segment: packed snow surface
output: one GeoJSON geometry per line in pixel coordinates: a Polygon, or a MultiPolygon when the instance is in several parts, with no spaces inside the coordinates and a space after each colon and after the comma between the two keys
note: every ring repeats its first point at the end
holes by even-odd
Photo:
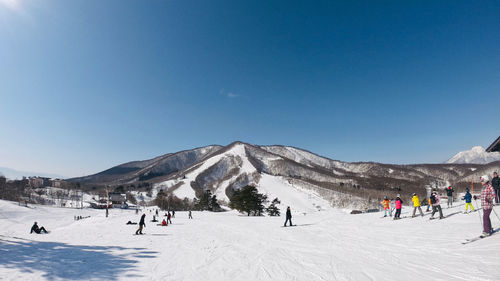
{"type": "Polygon", "coordinates": [[[453,157],[446,162],[452,164],[486,164],[491,162],[500,161],[500,152],[486,152],[484,148],[480,146],[475,146],[471,150],[459,152],[453,157]]]}
{"type": "MultiPolygon", "coordinates": [[[[193,212],[194,219],[188,220],[186,212],[177,212],[172,225],[161,227],[150,221],[153,213],[143,209],[138,215],[132,210],[112,209],[107,219],[104,210],[59,208],[39,206],[22,207],[12,202],[0,200],[0,280],[215,280],[423,280],[500,280],[500,234],[465,245],[460,244],[467,238],[476,237],[481,231],[478,213],[462,214],[464,204],[443,211],[447,217],[442,220],[429,220],[429,212],[424,217],[408,218],[409,207],[403,208],[402,219],[396,222],[377,213],[353,215],[327,207],[321,211],[293,212],[292,220],[296,227],[283,227],[284,217],[250,217],[231,211],[221,213],[193,212]],[[147,214],[146,235],[133,235],[138,225],[126,225],[126,221],[138,222],[143,211],[147,214]],[[28,234],[33,221],[47,228],[50,234],[28,234]],[[91,216],[75,222],[74,215],[91,216]]],[[[498,229],[499,221],[492,212],[492,225],[498,229]]],[[[291,198],[283,201],[295,202],[291,198]]]]}

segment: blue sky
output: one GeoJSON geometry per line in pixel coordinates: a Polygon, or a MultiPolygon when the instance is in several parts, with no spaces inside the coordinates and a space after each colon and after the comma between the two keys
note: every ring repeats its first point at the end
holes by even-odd
{"type": "Polygon", "coordinates": [[[226,145],[236,140],[257,144],[282,144],[303,148],[324,156],[344,161],[373,161],[387,163],[441,163],[457,153],[477,145],[487,146],[500,135],[500,2],[496,1],[118,1],[50,1],[0,0],[0,166],[23,170],[55,173],[66,176],[79,176],[94,173],[128,161],[146,159],[167,153],[212,144],[226,145]]]}

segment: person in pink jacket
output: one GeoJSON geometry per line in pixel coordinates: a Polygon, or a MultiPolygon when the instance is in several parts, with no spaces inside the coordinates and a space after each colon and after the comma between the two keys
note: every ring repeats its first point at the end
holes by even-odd
{"type": "Polygon", "coordinates": [[[495,197],[495,193],[493,188],[489,181],[488,175],[483,175],[480,179],[483,188],[481,191],[481,198],[483,210],[483,232],[481,237],[485,237],[491,235],[493,231],[491,224],[490,215],[492,211],[493,207],[493,201],[495,197]]]}
{"type": "Polygon", "coordinates": [[[440,204],[440,199],[438,194],[435,190],[434,192],[432,192],[430,199],[432,206],[433,210],[430,219],[434,219],[433,215],[437,212],[438,210],[440,215],[439,219],[443,219],[444,218],[440,204]]]}
{"type": "Polygon", "coordinates": [[[393,220],[400,219],[401,212],[403,201],[401,199],[399,194],[398,194],[395,200],[395,206],[396,212],[393,220]]]}

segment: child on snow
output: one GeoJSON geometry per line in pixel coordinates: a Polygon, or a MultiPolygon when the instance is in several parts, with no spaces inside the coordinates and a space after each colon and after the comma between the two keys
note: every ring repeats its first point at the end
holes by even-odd
{"type": "Polygon", "coordinates": [[[469,212],[475,211],[474,210],[474,208],[471,202],[472,198],[471,192],[470,194],[468,187],[466,190],[466,193],[462,199],[463,201],[464,199],[466,203],[465,206],[465,212],[463,213],[468,213],[468,212],[469,206],[471,210],[469,212]]]}
{"type": "Polygon", "coordinates": [[[391,218],[392,216],[392,212],[390,206],[391,200],[388,199],[387,196],[384,196],[384,201],[383,199],[382,204],[384,208],[384,217],[388,217],[387,216],[388,211],[391,218]]]}
{"type": "Polygon", "coordinates": [[[401,199],[399,194],[398,194],[395,200],[396,212],[393,220],[400,219],[401,212],[403,201],[401,199]]]}
{"type": "Polygon", "coordinates": [[[430,199],[432,206],[433,210],[430,219],[431,219],[435,218],[433,217],[436,212],[439,211],[440,216],[439,219],[443,219],[444,217],[442,211],[442,209],[440,205],[440,201],[439,196],[435,190],[431,195],[430,199]]]}
{"type": "Polygon", "coordinates": [[[453,199],[453,194],[454,190],[450,185],[447,190],[447,196],[448,200],[447,203],[448,208],[451,207],[452,207],[453,199]]]}
{"type": "Polygon", "coordinates": [[[415,193],[413,193],[412,202],[413,200],[414,207],[413,211],[412,218],[416,216],[415,215],[417,209],[417,207],[419,211],[421,216],[423,217],[424,215],[420,206],[420,200],[417,194],[415,193]]]}

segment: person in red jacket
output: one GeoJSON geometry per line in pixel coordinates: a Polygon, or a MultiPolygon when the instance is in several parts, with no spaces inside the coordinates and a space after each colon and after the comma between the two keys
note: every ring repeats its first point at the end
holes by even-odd
{"type": "Polygon", "coordinates": [[[400,219],[401,212],[403,201],[401,199],[399,194],[398,194],[395,200],[395,207],[396,211],[395,213],[394,220],[400,219]]]}
{"type": "Polygon", "coordinates": [[[481,236],[482,237],[490,236],[493,231],[491,225],[490,215],[493,208],[493,201],[495,197],[495,193],[493,188],[490,183],[487,175],[485,175],[480,178],[480,181],[483,187],[481,191],[481,199],[483,210],[483,232],[481,236]]]}

